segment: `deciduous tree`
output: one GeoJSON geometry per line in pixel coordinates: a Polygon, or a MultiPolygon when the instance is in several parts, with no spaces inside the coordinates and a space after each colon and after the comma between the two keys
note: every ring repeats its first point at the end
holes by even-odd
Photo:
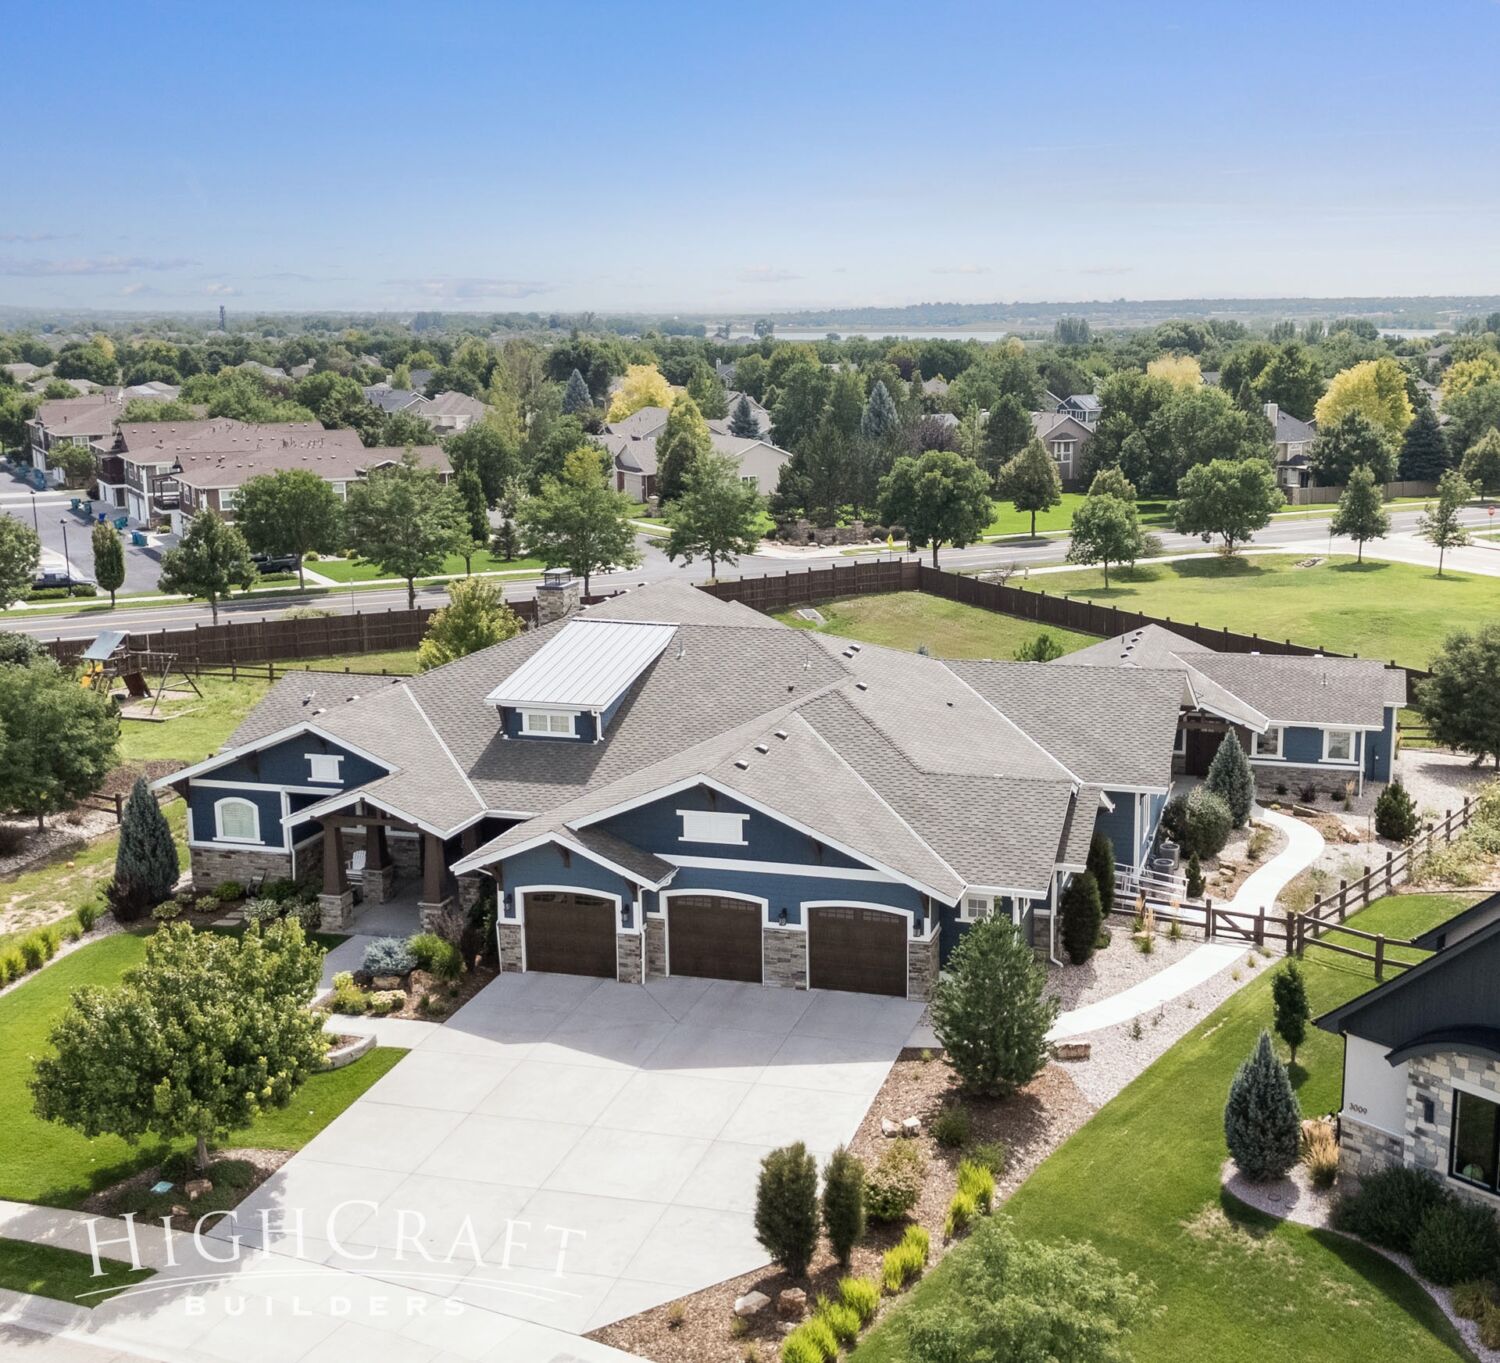
{"type": "Polygon", "coordinates": [[[400,464],[372,470],[367,479],[350,486],[346,510],[349,544],[363,557],[407,583],[408,609],[415,609],[415,579],[440,573],[447,555],[455,550],[464,528],[463,509],[455,488],[442,483],[434,470],[419,463],[409,450],[400,464]]]}
{"type": "Polygon", "coordinates": [[[97,522],[91,533],[91,543],[94,578],[99,587],[109,592],[111,608],[115,607],[117,590],[125,583],[125,562],[119,533],[108,522],[97,522]]]}
{"type": "Polygon", "coordinates": [[[506,485],[521,476],[523,469],[519,438],[509,430],[506,423],[493,411],[483,419],[473,424],[465,431],[450,437],[443,447],[457,476],[470,466],[477,471],[486,499],[491,503],[498,501],[506,485]]]}
{"type": "Polygon", "coordinates": [[[694,369],[686,387],[705,419],[722,419],[728,415],[727,395],[724,384],[713,367],[702,361],[694,369]]]}
{"type": "Polygon", "coordinates": [[[464,559],[466,576],[472,572],[472,555],[487,545],[490,535],[487,500],[477,471],[470,464],[454,480],[461,505],[463,518],[463,530],[458,539],[457,550],[464,559]]]}
{"type": "Polygon", "coordinates": [[[1462,547],[1470,542],[1469,531],[1461,524],[1460,517],[1465,506],[1476,494],[1476,490],[1457,469],[1449,469],[1439,479],[1436,503],[1429,502],[1417,521],[1417,534],[1439,549],[1438,577],[1442,577],[1445,554],[1448,548],[1462,547]]]}
{"type": "Polygon", "coordinates": [[[298,561],[299,586],[305,586],[302,558],[307,552],[330,553],[343,549],[344,525],[343,506],[330,484],[311,469],[288,469],[249,478],[241,486],[236,505],[236,525],[253,551],[273,555],[296,554],[298,561]]]}
{"type": "Polygon", "coordinates": [[[1479,761],[1491,756],[1500,771],[1500,624],[1488,622],[1472,630],[1459,630],[1449,635],[1437,656],[1431,661],[1429,678],[1417,684],[1416,705],[1430,729],[1432,738],[1440,745],[1473,754],[1479,761]]]}
{"type": "Polygon", "coordinates": [[[978,465],[953,452],[929,451],[919,456],[905,456],[897,460],[880,487],[880,515],[887,524],[902,524],[914,548],[931,547],[934,568],[938,566],[939,547],[946,541],[961,549],[981,536],[992,516],[988,477],[978,465]]]}
{"type": "Polygon", "coordinates": [[[656,492],[663,505],[675,500],[683,491],[688,470],[699,460],[713,452],[711,433],[691,394],[683,393],[673,403],[664,428],[656,441],[657,471],[656,492]]]}
{"type": "Polygon", "coordinates": [[[1134,563],[1145,550],[1145,541],[1135,504],[1108,493],[1090,493],[1074,513],[1067,562],[1091,565],[1097,563],[1102,564],[1105,588],[1109,587],[1109,572],[1111,563],[1134,563]]]}
{"type": "Polygon", "coordinates": [[[614,567],[632,567],[641,560],[630,521],[635,503],[610,486],[608,458],[603,451],[590,444],[578,447],[566,457],[561,477],[544,479],[540,491],[520,508],[518,520],[527,552],[550,566],[566,566],[583,581],[584,594],[589,593],[592,574],[614,567]]]}
{"type": "Polygon", "coordinates": [[[24,665],[0,666],[0,809],[36,816],[38,828],[44,827],[45,816],[68,808],[98,789],[115,762],[120,720],[112,702],[100,692],[80,687],[75,677],[44,655],[24,665]]]}
{"type": "Polygon", "coordinates": [[[1268,525],[1271,515],[1284,504],[1284,496],[1276,486],[1272,467],[1258,458],[1239,460],[1218,460],[1190,469],[1181,480],[1174,510],[1176,528],[1180,534],[1199,534],[1206,540],[1220,535],[1225,556],[1232,555],[1236,546],[1252,539],[1254,532],[1268,525]]]}
{"type": "Polygon", "coordinates": [[[1033,538],[1036,533],[1036,514],[1061,504],[1062,488],[1056,464],[1039,439],[1033,437],[1014,458],[1001,469],[997,482],[998,495],[1012,503],[1016,511],[1030,513],[1030,533],[1033,538]]]}
{"type": "Polygon", "coordinates": [[[211,508],[195,515],[178,545],[162,554],[159,591],[203,599],[210,603],[212,618],[216,624],[219,602],[228,596],[234,587],[247,588],[256,580],[257,573],[251,561],[249,546],[237,526],[227,524],[211,508]]]}
{"type": "Polygon", "coordinates": [[[1196,388],[1202,383],[1201,368],[1197,359],[1190,355],[1163,355],[1149,361],[1146,370],[1149,375],[1161,378],[1177,387],[1196,388]]]}
{"type": "Polygon", "coordinates": [[[1407,394],[1405,372],[1394,358],[1387,356],[1360,362],[1336,374],[1314,410],[1320,431],[1327,431],[1348,411],[1356,409],[1385,431],[1391,439],[1398,441],[1415,414],[1407,394]]]}
{"type": "Polygon", "coordinates": [[[1312,446],[1311,457],[1312,466],[1319,483],[1324,486],[1341,486],[1347,484],[1354,468],[1369,467],[1379,485],[1391,481],[1395,471],[1397,444],[1384,429],[1358,408],[1350,408],[1321,430],[1312,446]]]}
{"type": "Polygon", "coordinates": [[[990,409],[985,428],[983,463],[992,476],[997,476],[1002,468],[1025,448],[1034,435],[1034,428],[1029,411],[1016,396],[1006,394],[990,409]]]}
{"type": "Polygon", "coordinates": [[[1301,420],[1311,421],[1324,389],[1324,382],[1314,354],[1299,342],[1290,341],[1281,346],[1252,382],[1257,400],[1263,403],[1275,403],[1280,409],[1301,420]]]}
{"type": "Polygon", "coordinates": [[[523,628],[522,620],[506,605],[500,586],[481,578],[467,578],[448,583],[449,603],[434,614],[419,645],[419,667],[424,671],[443,665],[519,634],[523,628]]]}
{"type": "Polygon", "coordinates": [[[741,477],[739,463],[729,456],[711,452],[698,458],[688,469],[682,494],[669,508],[667,515],[671,530],[666,547],[667,558],[691,563],[696,556],[708,559],[711,577],[715,577],[720,563],[736,564],[739,555],[754,553],[759,541],[757,526],[761,510],[761,498],[741,477]]]}
{"type": "Polygon", "coordinates": [[[610,399],[607,418],[611,422],[618,421],[647,406],[670,408],[673,403],[673,390],[656,366],[647,363],[627,366],[620,385],[610,399]]]}
{"type": "Polygon", "coordinates": [[[1369,540],[1386,537],[1390,528],[1390,518],[1385,509],[1382,491],[1376,481],[1376,475],[1368,466],[1359,465],[1352,470],[1331,522],[1331,534],[1353,538],[1358,544],[1357,560],[1362,562],[1363,544],[1369,540]]]}
{"type": "Polygon", "coordinates": [[[34,529],[12,516],[0,514],[0,610],[23,598],[31,590],[40,558],[40,540],[34,529]]]}
{"type": "Polygon", "coordinates": [[[1500,485],[1500,429],[1492,427],[1483,436],[1468,448],[1464,455],[1461,467],[1462,476],[1480,489],[1481,494],[1500,485]]]}
{"type": "Polygon", "coordinates": [[[87,1136],[116,1135],[134,1144],[146,1135],[195,1140],[197,1169],[208,1168],[208,1143],[252,1122],[262,1112],[285,1107],[305,1081],[320,1069],[327,1046],[322,1017],[306,1007],[318,985],[323,951],[305,940],[301,925],[292,917],[263,930],[253,924],[242,937],[198,931],[185,924],[165,925],[147,941],[145,960],[118,985],[81,987],[51,1032],[48,1053],[38,1060],[30,1087],[37,1116],[74,1128],[87,1136]]]}

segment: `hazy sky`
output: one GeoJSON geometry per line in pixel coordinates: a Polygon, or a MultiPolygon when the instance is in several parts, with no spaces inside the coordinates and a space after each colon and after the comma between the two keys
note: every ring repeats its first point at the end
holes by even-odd
{"type": "Polygon", "coordinates": [[[1101,4],[663,3],[280,3],[107,4],[102,0],[6,3],[6,189],[0,204],[0,304],[110,307],[596,309],[749,311],[811,305],[1005,300],[1500,292],[1500,0],[1101,4]]]}

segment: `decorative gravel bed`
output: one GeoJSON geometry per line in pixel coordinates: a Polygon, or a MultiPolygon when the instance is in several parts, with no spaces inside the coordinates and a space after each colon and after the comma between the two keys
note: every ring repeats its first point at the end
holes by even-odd
{"type": "Polygon", "coordinates": [[[1058,996],[1062,1011],[1067,1012],[1112,996],[1160,972],[1201,945],[1202,929],[1185,928],[1182,938],[1173,941],[1159,926],[1150,954],[1142,952],[1132,936],[1132,917],[1128,912],[1111,914],[1106,925],[1111,935],[1109,946],[1096,950],[1088,962],[1080,966],[1048,964],[1048,991],[1058,996]]]}
{"type": "MultiPolygon", "coordinates": [[[[842,1274],[821,1243],[806,1279],[795,1280],[773,1267],[762,1269],[604,1327],[589,1336],[601,1343],[664,1363],[742,1363],[751,1357],[772,1363],[784,1334],[797,1322],[776,1318],[775,1295],[786,1286],[806,1289],[810,1303],[821,1293],[832,1293],[842,1274]],[[736,1332],[732,1307],[735,1299],[752,1291],[764,1292],[773,1303],[736,1332]]],[[[953,1073],[940,1057],[922,1058],[922,1051],[906,1050],[892,1068],[850,1147],[871,1166],[894,1140],[881,1135],[881,1118],[921,1117],[923,1132],[911,1139],[927,1157],[929,1174],[912,1218],[932,1232],[931,1267],[947,1252],[942,1235],[944,1212],[955,1187],[955,1170],[962,1151],[941,1149],[927,1132],[929,1120],[957,1096],[953,1073]]],[[[965,1100],[972,1117],[971,1144],[1001,1140],[1010,1152],[1005,1171],[997,1181],[997,1199],[1007,1198],[1039,1163],[1090,1117],[1093,1111],[1063,1066],[1049,1065],[1031,1084],[1007,1100],[965,1100]]],[[[877,1277],[881,1254],[899,1239],[905,1223],[872,1226],[854,1251],[849,1273],[877,1277]]]]}

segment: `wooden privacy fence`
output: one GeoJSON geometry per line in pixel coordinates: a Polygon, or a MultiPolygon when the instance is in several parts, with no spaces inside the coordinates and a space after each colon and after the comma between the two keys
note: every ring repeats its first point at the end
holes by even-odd
{"type": "MultiPolygon", "coordinates": [[[[175,655],[178,663],[192,669],[220,667],[237,668],[245,664],[414,649],[418,645],[436,608],[420,607],[311,617],[265,617],[255,620],[235,620],[213,625],[196,625],[192,628],[129,633],[121,646],[133,651],[175,655]]],[[[60,662],[76,662],[90,642],[85,639],[47,641],[46,647],[60,662]]],[[[535,622],[536,608],[533,600],[517,600],[506,603],[529,625],[535,622]]]]}
{"type": "MultiPolygon", "coordinates": [[[[737,601],[766,613],[812,606],[842,597],[915,590],[1047,626],[1109,638],[1154,624],[1221,652],[1340,657],[1349,656],[1327,648],[1188,623],[1079,599],[933,568],[912,557],[861,561],[701,584],[701,589],[723,600],[737,601]]],[[[1408,678],[1426,677],[1425,671],[1407,668],[1408,678]]]]}

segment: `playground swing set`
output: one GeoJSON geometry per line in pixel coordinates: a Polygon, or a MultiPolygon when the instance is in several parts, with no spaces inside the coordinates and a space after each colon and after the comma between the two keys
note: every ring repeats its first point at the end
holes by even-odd
{"type": "Polygon", "coordinates": [[[150,698],[152,703],[145,714],[130,717],[154,717],[168,682],[175,674],[201,699],[203,694],[196,681],[177,661],[177,654],[147,649],[137,649],[127,646],[128,635],[122,631],[108,631],[98,635],[82,655],[81,687],[111,695],[117,684],[122,685],[130,701],[141,701],[150,698]]]}

